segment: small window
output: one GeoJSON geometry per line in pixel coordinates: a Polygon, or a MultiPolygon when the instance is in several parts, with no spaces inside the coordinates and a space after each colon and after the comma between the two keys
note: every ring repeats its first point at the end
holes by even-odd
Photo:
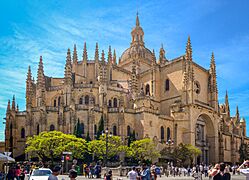
{"type": "Polygon", "coordinates": [[[147,84],[145,89],[146,93],[146,95],[150,95],[150,86],[151,85],[147,84]]]}
{"type": "Polygon", "coordinates": [[[85,97],[85,104],[88,105],[89,105],[89,96],[87,94],[85,97]]]}
{"type": "Polygon", "coordinates": [[[82,137],[85,133],[84,128],[84,123],[81,123],[80,126],[80,130],[82,137]]]}
{"type": "Polygon", "coordinates": [[[54,99],[54,106],[55,108],[57,104],[56,103],[56,99],[54,99]]]}
{"type": "Polygon", "coordinates": [[[116,136],[117,134],[117,128],[114,124],[113,129],[113,135],[116,136]]]}
{"type": "Polygon", "coordinates": [[[25,129],[23,127],[21,130],[21,138],[25,138],[25,129]]]}
{"type": "Polygon", "coordinates": [[[54,131],[55,130],[55,126],[53,125],[54,124],[50,125],[50,131],[54,131]]]}
{"type": "Polygon", "coordinates": [[[90,84],[93,84],[93,81],[90,81],[90,84]]]}
{"type": "Polygon", "coordinates": [[[94,128],[94,135],[97,135],[97,125],[95,123],[94,128]]]}
{"type": "Polygon", "coordinates": [[[36,130],[36,134],[39,135],[40,131],[39,125],[38,123],[36,130]]]}
{"type": "Polygon", "coordinates": [[[112,101],[110,99],[108,102],[108,107],[112,107],[112,101]]]}
{"type": "Polygon", "coordinates": [[[198,94],[200,94],[200,83],[197,81],[195,81],[194,86],[194,91],[198,94]]]}
{"type": "Polygon", "coordinates": [[[113,107],[117,107],[117,98],[114,98],[113,101],[113,107]]]}
{"type": "Polygon", "coordinates": [[[130,136],[131,134],[131,130],[130,126],[127,126],[127,136],[130,136]]]}
{"type": "Polygon", "coordinates": [[[83,99],[82,96],[79,100],[79,104],[83,104],[83,99]]]}
{"type": "Polygon", "coordinates": [[[170,86],[169,88],[170,85],[169,84],[169,79],[166,79],[165,82],[165,91],[169,91],[170,86]]]}
{"type": "Polygon", "coordinates": [[[167,141],[171,139],[171,134],[169,126],[167,129],[167,141]]]}
{"type": "Polygon", "coordinates": [[[164,133],[164,128],[165,127],[161,126],[161,141],[164,141],[165,138],[164,133]]]}
{"type": "Polygon", "coordinates": [[[61,97],[59,97],[58,100],[58,106],[60,106],[61,102],[61,97]]]}

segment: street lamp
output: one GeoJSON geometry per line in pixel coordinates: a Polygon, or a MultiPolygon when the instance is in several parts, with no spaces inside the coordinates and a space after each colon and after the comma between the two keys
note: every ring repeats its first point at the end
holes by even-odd
{"type": "Polygon", "coordinates": [[[103,137],[105,134],[106,138],[105,141],[106,139],[106,147],[105,160],[105,165],[107,168],[107,164],[108,152],[108,141],[109,139],[108,138],[109,136],[112,137],[112,133],[110,132],[109,131],[107,127],[106,130],[102,133],[103,137]]]}
{"type": "Polygon", "coordinates": [[[170,152],[171,150],[171,145],[174,145],[174,141],[173,140],[172,141],[170,137],[166,142],[166,144],[169,148],[170,152]]]}

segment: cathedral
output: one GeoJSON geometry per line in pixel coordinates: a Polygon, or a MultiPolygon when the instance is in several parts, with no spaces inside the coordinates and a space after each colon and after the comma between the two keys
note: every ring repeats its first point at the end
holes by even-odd
{"type": "Polygon", "coordinates": [[[230,115],[229,101],[227,92],[224,104],[219,104],[216,71],[215,57],[212,52],[210,59],[210,66],[207,70],[192,60],[192,50],[190,37],[188,36],[185,54],[173,59],[166,59],[166,52],[162,45],[158,56],[144,45],[144,33],[137,14],[135,26],[131,32],[131,44],[118,59],[114,50],[109,46],[108,52],[100,51],[97,42],[94,59],[88,59],[87,47],[85,42],[82,58],[78,58],[76,44],[72,50],[67,49],[64,77],[48,77],[43,69],[43,57],[40,56],[36,82],[32,77],[31,68],[28,68],[26,83],[26,110],[20,112],[13,96],[12,104],[8,101],[6,114],[5,151],[11,151],[14,157],[26,157],[24,153],[26,139],[43,131],[49,131],[58,130],[72,135],[79,121],[83,139],[89,134],[91,139],[95,139],[100,118],[103,118],[105,127],[114,135],[119,135],[124,142],[131,134],[135,134],[136,139],[141,139],[148,136],[156,143],[159,150],[169,145],[175,146],[181,143],[189,143],[199,148],[203,153],[196,158],[196,162],[212,163],[221,161],[233,163],[238,162],[240,144],[248,142],[245,119],[240,117],[238,107],[234,116],[230,115]]]}

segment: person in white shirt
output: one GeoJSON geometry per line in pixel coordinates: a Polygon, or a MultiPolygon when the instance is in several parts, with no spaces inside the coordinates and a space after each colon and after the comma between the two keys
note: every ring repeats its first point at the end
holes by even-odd
{"type": "Polygon", "coordinates": [[[127,176],[129,179],[130,180],[136,180],[138,176],[138,173],[136,171],[134,166],[131,171],[128,172],[127,176]]]}
{"type": "Polygon", "coordinates": [[[238,171],[244,175],[246,176],[246,180],[249,180],[249,160],[247,160],[242,163],[244,164],[241,164],[237,170],[238,171]]]}

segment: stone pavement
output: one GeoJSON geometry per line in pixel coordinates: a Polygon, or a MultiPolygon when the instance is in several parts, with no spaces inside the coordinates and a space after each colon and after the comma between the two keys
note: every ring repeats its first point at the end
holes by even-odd
{"type": "MultiPolygon", "coordinates": [[[[159,177],[158,176],[157,180],[194,180],[194,178],[192,177],[183,177],[185,176],[177,177],[170,177],[162,176],[161,178],[159,177]]],[[[245,176],[241,175],[235,175],[233,176],[232,176],[231,180],[244,180],[246,179],[245,176]]],[[[115,176],[114,175],[113,180],[128,180],[128,178],[126,177],[119,177],[115,176]]],[[[68,176],[66,175],[60,175],[59,178],[59,180],[65,179],[63,180],[69,180],[68,176]]],[[[84,180],[89,179],[84,177],[85,176],[79,176],[75,179],[80,180],[84,180]]],[[[203,178],[203,180],[209,180],[209,178],[203,178]]]]}

